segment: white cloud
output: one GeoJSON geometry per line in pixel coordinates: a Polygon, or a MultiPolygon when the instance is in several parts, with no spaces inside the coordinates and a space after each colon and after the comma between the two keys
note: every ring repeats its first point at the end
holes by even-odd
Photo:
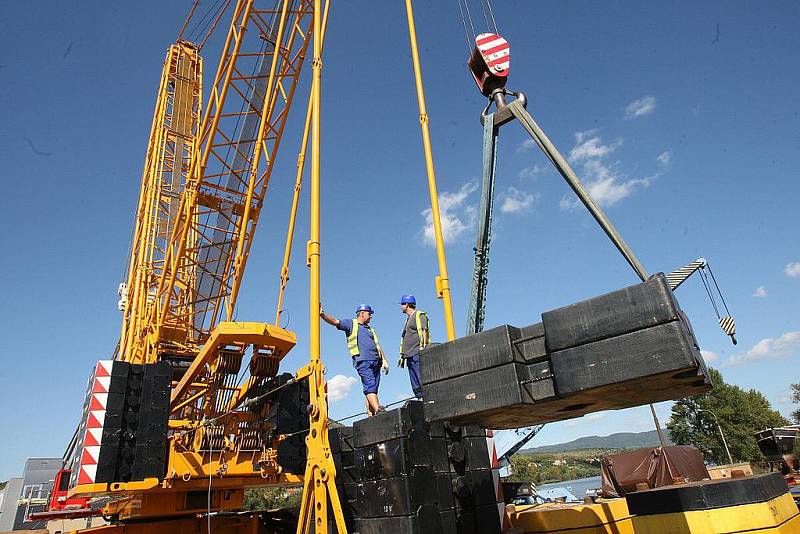
{"type": "Polygon", "coordinates": [[[524,152],[528,151],[537,146],[536,142],[532,139],[525,139],[519,144],[517,148],[517,152],[524,152]]]}
{"type": "Polygon", "coordinates": [[[777,338],[765,338],[761,340],[746,352],[732,356],[726,363],[728,365],[740,364],[763,359],[779,358],[791,356],[800,352],[800,331],[795,331],[786,333],[777,338]]]}
{"type": "Polygon", "coordinates": [[[520,170],[518,174],[519,178],[525,179],[529,178],[533,178],[545,171],[547,167],[542,167],[535,163],[532,167],[527,167],[520,170]]]}
{"type": "Polygon", "coordinates": [[[663,165],[668,165],[671,161],[672,153],[668,150],[661,153],[656,157],[657,161],[663,165]]]}
{"type": "Polygon", "coordinates": [[[538,197],[538,196],[518,189],[510,185],[505,192],[501,196],[500,212],[507,214],[514,214],[523,213],[529,211],[531,207],[538,197]]]}
{"type": "MultiPolygon", "coordinates": [[[[586,179],[584,184],[590,195],[601,207],[610,207],[632,194],[636,189],[648,187],[657,176],[647,177],[640,179],[629,179],[623,174],[614,169],[616,164],[610,166],[598,159],[592,159],[583,164],[583,174],[586,179]]],[[[559,204],[562,209],[576,208],[580,202],[570,195],[565,195],[561,200],[559,204]]]]}
{"type": "Polygon", "coordinates": [[[787,264],[784,270],[785,274],[790,277],[800,277],[800,262],[792,262],[787,264]]]}
{"type": "MultiPolygon", "coordinates": [[[[648,187],[660,174],[636,179],[631,178],[618,170],[619,162],[608,163],[605,159],[624,143],[621,139],[609,144],[605,144],[600,136],[596,135],[597,129],[575,133],[576,145],[570,150],[569,159],[582,165],[582,180],[591,197],[602,207],[611,207],[640,188],[648,187]]],[[[560,208],[565,210],[575,208],[580,205],[578,199],[571,194],[566,194],[559,202],[560,208]]]]}
{"type": "Polygon", "coordinates": [[[633,101],[625,107],[625,118],[628,119],[646,115],[652,112],[656,106],[656,99],[654,96],[648,95],[633,101]]]}
{"type": "Polygon", "coordinates": [[[335,402],[346,398],[353,386],[357,384],[359,380],[354,377],[338,374],[327,381],[328,398],[329,402],[335,402]]]}
{"type": "Polygon", "coordinates": [[[755,291],[752,296],[754,297],[761,298],[767,297],[768,293],[764,286],[759,286],[755,291]]]}
{"type": "Polygon", "coordinates": [[[704,350],[700,350],[701,354],[706,363],[711,363],[718,360],[719,356],[715,353],[712,351],[704,350]]]}
{"type": "Polygon", "coordinates": [[[579,418],[573,419],[567,422],[566,426],[571,427],[575,427],[581,425],[585,423],[589,423],[597,421],[602,419],[605,417],[605,413],[601,412],[595,412],[584,416],[579,418]]]}
{"type": "MultiPolygon", "coordinates": [[[[476,214],[476,208],[466,202],[469,196],[478,189],[477,182],[467,182],[456,192],[443,192],[439,194],[439,207],[443,238],[446,243],[454,242],[466,231],[472,227],[476,214]]],[[[421,233],[423,240],[428,245],[435,246],[435,236],[431,209],[427,208],[420,213],[424,217],[425,223],[421,233]]]]}
{"type": "Polygon", "coordinates": [[[590,130],[588,131],[575,133],[576,145],[570,150],[569,159],[575,162],[580,162],[588,159],[605,157],[622,145],[622,140],[618,140],[611,144],[603,144],[602,140],[599,136],[595,135],[596,130],[590,130]]]}

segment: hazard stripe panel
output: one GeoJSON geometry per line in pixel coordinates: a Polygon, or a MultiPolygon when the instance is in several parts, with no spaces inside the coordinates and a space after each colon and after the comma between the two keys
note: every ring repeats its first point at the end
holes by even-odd
{"type": "Polygon", "coordinates": [[[108,399],[108,393],[110,389],[113,360],[102,360],[97,363],[89,380],[79,435],[82,436],[76,449],[79,453],[77,466],[73,466],[71,486],[78,484],[90,484],[95,482],[98,461],[102,445],[102,437],[108,399]]]}
{"type": "Polygon", "coordinates": [[[510,65],[510,45],[504,38],[498,35],[490,33],[482,33],[476,39],[476,43],[478,50],[489,69],[494,75],[504,77],[508,76],[510,65]]]}

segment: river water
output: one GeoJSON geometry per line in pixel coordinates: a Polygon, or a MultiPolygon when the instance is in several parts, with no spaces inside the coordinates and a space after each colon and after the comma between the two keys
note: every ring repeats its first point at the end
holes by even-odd
{"type": "Polygon", "coordinates": [[[601,476],[594,476],[596,477],[591,477],[566,481],[537,485],[537,489],[540,493],[543,490],[551,490],[555,488],[565,488],[579,500],[582,500],[586,493],[586,489],[599,489],[601,485],[601,476]]]}

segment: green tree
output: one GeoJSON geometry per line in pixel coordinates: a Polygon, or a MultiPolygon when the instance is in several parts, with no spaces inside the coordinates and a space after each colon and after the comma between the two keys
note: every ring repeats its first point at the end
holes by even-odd
{"type": "Polygon", "coordinates": [[[264,510],[282,508],[299,508],[302,491],[297,488],[269,487],[262,487],[260,488],[249,488],[245,490],[243,508],[246,510],[264,510]]]}
{"type": "Polygon", "coordinates": [[[734,462],[743,461],[759,461],[764,459],[757,446],[754,433],[765,428],[782,426],[789,423],[779,412],[773,409],[764,395],[755,389],[745,390],[737,386],[725,383],[720,372],[709,367],[709,374],[714,385],[709,391],[697,397],[681,399],[674,404],[671,416],[667,426],[673,441],[677,444],[695,445],[701,451],[707,460],[720,464],[728,463],[728,459],[717,424],[717,420],[725,435],[734,462]]]}

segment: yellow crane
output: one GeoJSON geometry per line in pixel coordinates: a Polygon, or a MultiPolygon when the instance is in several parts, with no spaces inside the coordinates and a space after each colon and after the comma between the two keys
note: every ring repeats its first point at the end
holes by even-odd
{"type": "MultiPolygon", "coordinates": [[[[262,485],[304,484],[298,532],[326,532],[329,504],[339,533],[346,531],[334,482],[336,475],[328,441],[328,410],[319,334],[320,237],[320,118],[322,47],[328,8],[321,0],[225,0],[215,11],[206,13],[210,27],[198,44],[182,37],[200,2],[195,2],[176,43],[169,47],[164,63],[146,155],[126,281],[119,286],[122,327],[114,360],[137,365],[168,363],[172,372],[165,476],[114,482],[77,481],[69,496],[111,496],[103,511],[113,524],[93,530],[136,532],[179,532],[213,528],[231,532],[260,530],[258,518],[249,514],[215,515],[222,510],[240,510],[245,488],[262,485]],[[312,85],[299,157],[274,323],[235,321],[235,308],[243,276],[302,68],[311,59],[312,85]],[[311,230],[306,252],[310,275],[310,361],[281,383],[274,382],[282,359],[296,344],[295,334],[278,326],[287,282],[307,144],[311,138],[310,205],[311,230]],[[278,461],[278,446],[291,436],[276,433],[269,406],[279,389],[297,384],[308,389],[308,428],[303,430],[308,459],[303,473],[288,472],[278,461]],[[228,13],[229,20],[220,58],[204,103],[202,48],[228,13]]],[[[448,339],[455,338],[431,147],[411,0],[405,1],[438,254],[437,294],[444,302],[448,339]]]]}
{"type": "Polygon", "coordinates": [[[114,497],[105,511],[116,519],[153,518],[240,507],[245,487],[268,483],[300,483],[303,477],[283,472],[275,458],[280,436],[268,433],[268,402],[247,410],[237,410],[249,392],[276,375],[280,361],[296,343],[295,335],[273,324],[232,321],[243,274],[290,109],[313,31],[314,5],[310,0],[271,3],[243,0],[225,3],[214,16],[212,32],[227,11],[230,21],[206,105],[202,106],[203,62],[199,54],[200,46],[181,39],[169,48],[163,69],[146,156],[127,279],[119,288],[123,320],[116,360],[136,364],[168,362],[177,371],[171,394],[167,462],[164,478],[78,485],[71,490],[74,495],[110,494],[114,497]],[[245,361],[248,378],[242,385],[236,380],[245,361]],[[208,501],[198,498],[196,492],[208,493],[208,501]]]}

